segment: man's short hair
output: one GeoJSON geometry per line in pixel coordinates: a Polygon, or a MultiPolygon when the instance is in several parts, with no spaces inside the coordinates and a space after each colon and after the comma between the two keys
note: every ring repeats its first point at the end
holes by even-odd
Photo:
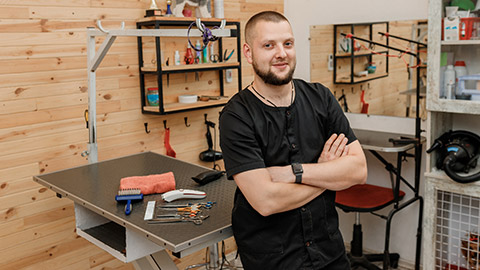
{"type": "Polygon", "coordinates": [[[263,11],[252,16],[247,22],[245,28],[245,40],[248,45],[252,40],[254,35],[253,30],[257,23],[261,21],[272,22],[278,22],[285,21],[289,23],[290,24],[287,18],[282,14],[275,11],[263,11]]]}

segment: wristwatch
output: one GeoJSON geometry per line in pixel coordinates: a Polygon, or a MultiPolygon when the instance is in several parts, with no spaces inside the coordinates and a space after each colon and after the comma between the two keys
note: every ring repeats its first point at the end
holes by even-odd
{"type": "Polygon", "coordinates": [[[296,177],[295,182],[296,183],[300,184],[302,181],[303,168],[302,164],[298,163],[293,163],[291,164],[293,173],[295,176],[296,177]]]}

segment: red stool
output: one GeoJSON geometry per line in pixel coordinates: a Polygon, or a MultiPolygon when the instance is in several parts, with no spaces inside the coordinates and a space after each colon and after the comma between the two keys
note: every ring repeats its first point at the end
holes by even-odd
{"type": "Polygon", "coordinates": [[[399,254],[395,253],[389,254],[388,249],[391,219],[394,213],[392,213],[387,217],[372,213],[393,204],[397,204],[405,196],[405,192],[399,190],[395,191],[394,189],[368,184],[356,185],[341,191],[337,191],[336,196],[336,206],[346,212],[355,212],[355,222],[353,232],[353,237],[351,243],[351,250],[349,256],[352,267],[360,266],[370,270],[375,270],[382,269],[371,263],[375,261],[383,261],[385,270],[390,266],[395,268],[398,266],[399,254]],[[387,220],[385,243],[385,252],[382,254],[370,254],[364,255],[362,251],[363,246],[362,239],[362,232],[360,220],[360,213],[371,213],[387,220]]]}

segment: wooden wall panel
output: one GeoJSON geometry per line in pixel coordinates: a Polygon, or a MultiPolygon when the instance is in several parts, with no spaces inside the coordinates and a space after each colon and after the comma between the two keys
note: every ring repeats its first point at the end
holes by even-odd
{"type": "MultiPolygon", "coordinates": [[[[1,254],[0,269],[133,269],[132,264],[125,264],[75,234],[74,206],[70,200],[57,198],[53,192],[34,182],[32,176],[83,165],[89,162],[80,154],[87,149],[88,133],[83,113],[87,107],[86,27],[94,27],[99,18],[106,29],[118,29],[124,20],[127,29],[134,29],[136,21],[142,19],[146,8],[150,5],[150,0],[0,0],[0,116],[0,250],[1,254]]],[[[163,120],[167,120],[167,124],[171,129],[171,143],[179,159],[212,168],[212,163],[199,161],[198,154],[208,148],[205,136],[204,114],[208,115],[208,120],[218,123],[219,108],[207,109],[164,116],[145,115],[141,114],[136,37],[122,37],[117,39],[97,71],[97,112],[99,159],[104,160],[145,151],[165,153],[163,120]],[[151,133],[145,133],[144,123],[148,123],[151,133]],[[184,117],[188,117],[189,127],[185,126],[184,117]]],[[[226,18],[241,20],[243,28],[247,19],[256,12],[269,9],[283,12],[283,1],[224,0],[226,18]]],[[[194,80],[194,73],[187,73],[187,83],[183,74],[170,76],[170,85],[166,97],[173,100],[180,93],[187,92],[194,88],[205,89],[205,94],[210,94],[209,86],[218,83],[218,75],[201,71],[199,83],[194,80]]],[[[175,260],[180,269],[205,261],[205,251],[203,250],[184,258],[175,260]]],[[[243,85],[250,83],[253,75],[248,63],[242,58],[243,85]]],[[[236,93],[236,82],[226,85],[226,95],[231,96],[236,93]]],[[[226,252],[232,252],[236,247],[232,238],[226,241],[226,252]]],[[[173,63],[173,53],[176,48],[163,46],[173,63]]],[[[178,40],[178,50],[183,54],[186,40],[178,40]]],[[[224,48],[234,49],[233,41],[226,40],[224,48]]],[[[165,1],[156,1],[160,8],[165,8],[165,1]]],[[[97,49],[104,39],[97,38],[97,49]]],[[[234,80],[239,76],[234,71],[234,80]]],[[[235,56],[229,61],[237,61],[235,56]]]]}
{"type": "MultiPolygon", "coordinates": [[[[399,93],[408,89],[408,76],[407,67],[402,59],[395,57],[389,57],[389,75],[387,77],[353,85],[333,83],[333,71],[328,71],[327,67],[328,55],[334,53],[333,42],[333,25],[319,25],[310,27],[311,80],[320,82],[329,88],[338,100],[344,93],[347,98],[349,112],[360,113],[361,109],[360,96],[361,91],[365,89],[365,100],[369,105],[368,113],[395,116],[406,116],[406,105],[408,96],[399,93]]],[[[411,33],[412,25],[419,23],[416,21],[394,21],[390,23],[390,33],[399,36],[407,38],[411,38],[411,33]]],[[[338,63],[341,68],[337,74],[337,78],[350,75],[350,63],[341,59],[338,63]]],[[[384,56],[373,56],[377,66],[377,73],[385,70],[386,61],[384,56]]],[[[389,39],[389,45],[402,49],[406,49],[409,45],[405,42],[397,40],[389,39]]],[[[384,39],[376,33],[383,30],[374,28],[374,41],[382,43],[384,39]]],[[[356,29],[355,35],[366,38],[365,33],[361,28],[356,29]]],[[[355,71],[363,70],[365,66],[361,64],[355,66],[355,71]]],[[[385,50],[379,46],[376,46],[375,50],[380,51],[385,50]]],[[[398,52],[390,51],[390,55],[398,55],[398,52]]],[[[407,55],[404,59],[408,62],[411,58],[407,55]]],[[[410,110],[410,116],[414,118],[414,113],[410,110]]],[[[346,27],[344,33],[351,32],[346,27]]],[[[360,62],[362,58],[357,58],[356,61],[360,62]]],[[[421,112],[425,112],[424,108],[421,112]]]]}

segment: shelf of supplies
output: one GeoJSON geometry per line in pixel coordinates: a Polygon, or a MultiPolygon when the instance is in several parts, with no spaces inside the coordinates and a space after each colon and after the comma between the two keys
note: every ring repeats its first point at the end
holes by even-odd
{"type": "Polygon", "coordinates": [[[441,41],[441,45],[480,45],[480,40],[459,40],[457,41],[441,41]]]}
{"type": "MultiPolygon", "coordinates": [[[[173,112],[193,110],[195,109],[221,106],[225,105],[228,101],[228,99],[224,98],[217,100],[202,101],[198,101],[194,103],[168,103],[164,104],[164,107],[165,113],[169,113],[173,112]]],[[[159,113],[159,107],[157,106],[144,106],[143,109],[146,112],[155,113],[159,113]]]]}
{"type": "Polygon", "coordinates": [[[372,80],[381,78],[386,77],[389,75],[385,73],[383,74],[370,74],[366,76],[360,77],[354,77],[353,83],[351,81],[350,77],[346,77],[338,79],[336,83],[339,84],[352,84],[369,81],[372,80]]]}
{"type": "MultiPolygon", "coordinates": [[[[362,57],[375,55],[380,54],[384,54],[389,52],[387,51],[379,51],[375,53],[370,52],[370,51],[363,50],[361,51],[355,52],[353,53],[353,57],[362,57]]],[[[343,52],[345,53],[337,53],[335,56],[335,57],[340,58],[350,58],[352,54],[348,52],[343,52]]]]}
{"type": "Polygon", "coordinates": [[[432,100],[433,101],[427,103],[427,109],[431,111],[442,112],[452,113],[469,114],[480,114],[480,101],[476,100],[462,100],[442,99],[432,100]]]}
{"type": "MultiPolygon", "coordinates": [[[[222,69],[237,68],[240,66],[239,62],[223,63],[210,63],[200,64],[184,65],[166,66],[162,67],[162,73],[169,73],[194,71],[198,71],[217,70],[222,69]]],[[[157,68],[155,67],[143,67],[142,66],[141,71],[147,73],[153,73],[157,72],[157,68]]]]}

